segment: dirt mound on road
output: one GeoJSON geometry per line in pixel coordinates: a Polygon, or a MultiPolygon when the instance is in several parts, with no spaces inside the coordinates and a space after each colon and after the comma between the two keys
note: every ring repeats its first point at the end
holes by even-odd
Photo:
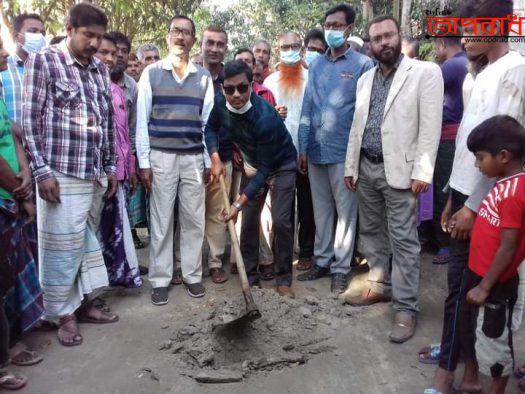
{"type": "Polygon", "coordinates": [[[241,296],[221,302],[215,310],[205,316],[200,316],[183,328],[173,333],[168,341],[162,344],[160,349],[176,355],[175,361],[185,374],[194,377],[199,381],[212,383],[227,382],[237,381],[253,373],[269,373],[275,370],[301,365],[317,354],[336,351],[331,342],[334,331],[347,321],[355,319],[359,311],[353,308],[342,306],[339,301],[332,299],[319,299],[310,295],[300,300],[294,300],[277,295],[272,289],[253,289],[253,297],[260,310],[262,317],[242,327],[223,326],[224,321],[228,321],[246,307],[241,296]]]}

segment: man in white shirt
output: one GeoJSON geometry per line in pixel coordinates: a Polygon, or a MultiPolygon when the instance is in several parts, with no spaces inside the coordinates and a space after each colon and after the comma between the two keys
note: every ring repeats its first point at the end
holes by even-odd
{"type": "MultiPolygon", "coordinates": [[[[285,124],[292,137],[296,149],[298,149],[298,132],[304,95],[308,78],[308,72],[303,66],[302,58],[304,54],[301,37],[296,32],[286,32],[279,37],[279,47],[280,59],[279,70],[267,77],[264,84],[274,95],[277,106],[285,106],[287,115],[285,119],[285,124]]],[[[311,268],[311,261],[313,254],[315,238],[315,225],[310,184],[307,175],[298,172],[296,176],[297,196],[297,216],[299,224],[298,238],[299,250],[299,261],[296,269],[303,271],[311,268]]]]}
{"type": "MultiPolygon", "coordinates": [[[[477,75],[458,130],[453,168],[449,182],[450,196],[442,218],[442,226],[451,234],[451,261],[448,265],[448,286],[449,294],[445,302],[442,339],[439,366],[434,379],[434,387],[438,392],[449,393],[454,379],[454,373],[461,353],[465,361],[465,372],[460,391],[474,392],[481,389],[473,346],[468,349],[459,346],[458,335],[460,320],[456,318],[462,290],[461,283],[462,275],[468,261],[470,243],[469,239],[479,205],[495,182],[483,176],[475,167],[475,156],[467,149],[467,139],[473,129],[485,120],[496,115],[509,115],[525,125],[525,59],[519,53],[509,50],[508,43],[504,41],[486,40],[469,40],[471,36],[494,35],[479,22],[473,32],[473,26],[464,27],[463,45],[470,58],[485,55],[490,63],[477,75]]],[[[505,18],[513,11],[512,0],[487,0],[481,3],[470,2],[465,5],[466,15],[461,16],[472,18],[505,18]]],[[[507,26],[503,26],[507,35],[507,26]]]]}
{"type": "Polygon", "coordinates": [[[193,297],[202,297],[206,293],[202,282],[202,248],[205,224],[205,183],[210,165],[209,157],[205,148],[203,132],[213,106],[214,92],[212,79],[208,71],[189,61],[189,53],[195,42],[195,25],[189,17],[179,15],[171,19],[167,39],[170,52],[167,58],[147,67],[142,74],[139,84],[137,116],[137,154],[142,182],[150,192],[150,204],[151,238],[149,276],[153,289],[151,299],[154,305],[165,305],[168,300],[168,289],[173,273],[173,242],[175,201],[178,196],[178,218],[180,225],[180,243],[182,276],[189,295],[193,297]]]}

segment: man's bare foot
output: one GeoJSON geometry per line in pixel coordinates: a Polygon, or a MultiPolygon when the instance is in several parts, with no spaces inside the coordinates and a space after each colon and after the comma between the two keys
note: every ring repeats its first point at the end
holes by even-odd
{"type": "Polygon", "coordinates": [[[450,394],[452,390],[452,386],[454,379],[454,374],[451,372],[441,368],[438,368],[435,373],[434,377],[433,388],[438,392],[445,394],[450,394]]]}
{"type": "Polygon", "coordinates": [[[119,317],[112,313],[106,312],[95,307],[91,305],[78,311],[77,316],[78,314],[78,321],[82,323],[103,324],[114,323],[118,321],[119,317]]]}
{"type": "Polygon", "coordinates": [[[64,346],[77,346],[81,344],[83,340],[82,336],[80,334],[75,315],[66,315],[68,316],[61,317],[59,323],[59,327],[57,336],[60,343],[64,346]]]}

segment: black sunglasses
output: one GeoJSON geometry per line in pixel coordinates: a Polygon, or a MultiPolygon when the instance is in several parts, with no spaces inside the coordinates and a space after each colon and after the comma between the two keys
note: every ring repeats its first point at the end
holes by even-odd
{"type": "Polygon", "coordinates": [[[240,93],[238,94],[245,94],[248,90],[250,86],[249,84],[238,84],[240,85],[232,86],[223,86],[223,87],[225,94],[229,95],[233,95],[234,94],[236,90],[240,93]]]}

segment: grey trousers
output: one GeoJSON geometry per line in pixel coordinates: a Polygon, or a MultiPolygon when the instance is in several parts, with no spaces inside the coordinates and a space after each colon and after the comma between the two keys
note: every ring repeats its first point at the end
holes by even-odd
{"type": "Polygon", "coordinates": [[[314,217],[316,229],[315,233],[314,256],[315,263],[321,267],[330,268],[331,273],[338,273],[349,274],[351,261],[353,256],[358,208],[358,201],[356,193],[348,190],[344,182],[344,163],[320,165],[309,163],[308,169],[312,198],[314,217]]]}
{"type": "Polygon", "coordinates": [[[150,197],[150,230],[151,236],[150,253],[149,280],[153,288],[168,287],[172,278],[174,257],[174,246],[175,202],[177,195],[179,199],[177,218],[180,225],[180,249],[182,274],[184,282],[190,284],[201,282],[202,276],[202,250],[205,228],[205,189],[203,176],[204,168],[203,154],[189,154],[185,155],[152,149],[150,155],[151,167],[153,174],[152,191],[150,197]]]}
{"type": "Polygon", "coordinates": [[[381,294],[392,295],[394,308],[398,311],[406,311],[414,314],[418,313],[418,303],[420,272],[420,247],[417,230],[416,195],[409,189],[394,189],[387,184],[383,163],[377,164],[371,162],[362,155],[360,165],[360,169],[357,190],[359,202],[360,247],[368,261],[370,269],[368,279],[371,290],[381,294]],[[392,267],[390,267],[389,259],[391,251],[393,254],[392,267]]]}

